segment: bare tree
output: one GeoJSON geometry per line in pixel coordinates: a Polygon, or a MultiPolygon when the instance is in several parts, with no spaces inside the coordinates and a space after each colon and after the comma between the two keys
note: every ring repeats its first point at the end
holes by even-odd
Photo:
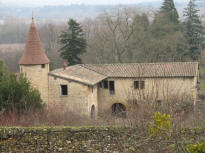
{"type": "Polygon", "coordinates": [[[118,11],[111,14],[106,12],[103,14],[99,16],[94,20],[87,20],[84,27],[86,27],[88,44],[88,52],[90,52],[90,54],[94,54],[97,58],[98,63],[124,62],[127,57],[127,52],[131,49],[131,45],[130,45],[133,32],[133,24],[132,24],[134,16],[137,14],[136,10],[130,9],[124,9],[122,10],[118,10],[118,11]]]}

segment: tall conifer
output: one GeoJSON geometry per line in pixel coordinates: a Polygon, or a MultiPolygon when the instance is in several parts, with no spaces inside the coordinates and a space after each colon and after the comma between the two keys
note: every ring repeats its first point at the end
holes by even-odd
{"type": "Polygon", "coordinates": [[[167,16],[168,16],[168,17],[172,22],[177,23],[179,22],[179,16],[177,11],[173,0],[164,0],[164,1],[160,9],[160,13],[162,13],[167,16]]]}
{"type": "Polygon", "coordinates": [[[87,45],[82,28],[79,23],[72,19],[70,19],[68,23],[69,28],[68,29],[67,31],[62,32],[59,38],[60,38],[60,43],[63,47],[59,50],[60,52],[61,57],[67,61],[69,65],[73,65],[82,63],[82,61],[80,57],[79,56],[84,53],[86,52],[86,47],[87,45]]]}
{"type": "Polygon", "coordinates": [[[200,56],[202,49],[203,42],[204,40],[203,36],[204,34],[204,30],[200,20],[200,18],[198,14],[199,10],[197,9],[196,8],[195,0],[190,0],[187,7],[185,8],[184,13],[185,18],[184,25],[185,35],[188,42],[190,46],[189,49],[189,54],[193,60],[198,60],[200,56]]]}

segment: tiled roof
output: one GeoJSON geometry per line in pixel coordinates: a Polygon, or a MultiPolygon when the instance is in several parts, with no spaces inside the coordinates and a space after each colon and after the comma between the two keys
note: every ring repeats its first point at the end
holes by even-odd
{"type": "Polygon", "coordinates": [[[51,75],[65,79],[72,80],[88,85],[94,85],[108,77],[105,76],[88,69],[83,67],[79,65],[74,65],[76,66],[71,66],[67,67],[65,70],[63,68],[54,70],[49,73],[51,75]]]}
{"type": "Polygon", "coordinates": [[[198,63],[196,62],[175,62],[171,63],[140,63],[120,64],[86,64],[82,65],[83,67],[109,77],[190,77],[197,76],[198,74],[198,63]]]}
{"type": "Polygon", "coordinates": [[[50,62],[47,56],[46,55],[40,40],[40,38],[39,36],[33,20],[32,19],[32,23],[29,32],[26,44],[23,55],[20,60],[19,63],[21,65],[31,65],[46,64],[50,62]]]}
{"type": "Polygon", "coordinates": [[[85,84],[89,85],[93,85],[109,77],[116,77],[123,78],[128,77],[126,78],[139,77],[149,78],[152,77],[191,77],[198,76],[198,63],[196,62],[178,62],[174,63],[144,63],[122,64],[84,64],[67,67],[64,71],[64,69],[57,69],[49,73],[52,75],[66,79],[71,80],[72,80],[85,84]]]}

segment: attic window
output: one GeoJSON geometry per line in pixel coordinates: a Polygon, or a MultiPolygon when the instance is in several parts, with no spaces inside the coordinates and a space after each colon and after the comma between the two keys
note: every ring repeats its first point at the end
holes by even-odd
{"type": "Polygon", "coordinates": [[[104,88],[107,89],[108,89],[108,81],[106,80],[102,83],[104,84],[104,88]]]}
{"type": "Polygon", "coordinates": [[[43,64],[42,63],[41,68],[45,68],[45,64],[43,64]]]}
{"type": "Polygon", "coordinates": [[[63,96],[67,96],[68,94],[68,89],[67,85],[61,85],[61,95],[63,96]]]}

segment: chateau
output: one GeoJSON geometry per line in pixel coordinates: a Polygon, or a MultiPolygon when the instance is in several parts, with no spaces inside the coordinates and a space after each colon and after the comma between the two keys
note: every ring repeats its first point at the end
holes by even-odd
{"type": "Polygon", "coordinates": [[[189,97],[195,104],[197,97],[197,87],[199,75],[197,62],[186,62],[164,63],[144,63],[110,64],[81,64],[62,68],[51,71],[49,71],[49,60],[45,53],[40,40],[34,21],[32,21],[24,52],[19,62],[20,68],[20,73],[23,73],[30,81],[34,88],[36,88],[40,91],[41,97],[45,103],[63,104],[72,110],[89,116],[94,117],[101,113],[106,112],[114,113],[122,111],[123,112],[129,111],[129,102],[135,99],[135,102],[141,101],[148,102],[156,102],[162,104],[170,98],[181,96],[189,97]]]}

